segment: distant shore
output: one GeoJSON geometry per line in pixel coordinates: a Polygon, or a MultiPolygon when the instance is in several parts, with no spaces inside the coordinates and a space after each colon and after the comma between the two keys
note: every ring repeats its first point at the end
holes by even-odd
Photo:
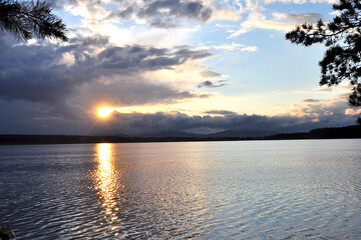
{"type": "Polygon", "coordinates": [[[31,135],[9,134],[0,134],[0,145],[19,145],[42,144],[70,144],[93,143],[125,143],[158,142],[170,142],[203,141],[234,141],[257,140],[286,140],[309,139],[338,139],[357,138],[361,138],[361,125],[355,125],[353,126],[335,128],[325,128],[315,129],[308,132],[286,133],[261,137],[207,137],[209,136],[201,137],[135,137],[113,136],[90,136],[68,135],[31,135]]]}

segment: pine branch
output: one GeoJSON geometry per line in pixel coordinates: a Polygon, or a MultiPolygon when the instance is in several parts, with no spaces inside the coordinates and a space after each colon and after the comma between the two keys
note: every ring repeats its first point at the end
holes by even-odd
{"type": "Polygon", "coordinates": [[[67,41],[68,39],[66,35],[66,26],[58,17],[51,13],[51,7],[49,3],[37,1],[34,3],[33,1],[27,2],[21,2],[10,0],[0,0],[0,29],[3,31],[7,31],[13,34],[19,40],[28,40],[35,36],[42,39],[46,38],[55,39],[62,41],[67,41]]]}
{"type": "Polygon", "coordinates": [[[325,53],[324,57],[319,63],[321,70],[321,76],[320,85],[325,85],[329,86],[337,85],[344,80],[348,80],[354,87],[354,92],[350,95],[349,104],[353,106],[361,106],[361,84],[360,82],[361,74],[361,5],[360,0],[340,0],[340,4],[334,4],[333,9],[340,11],[340,15],[335,17],[331,22],[326,23],[320,20],[315,24],[310,24],[306,23],[296,27],[296,29],[286,34],[286,39],[294,43],[303,45],[307,47],[317,43],[322,43],[328,48],[325,53]]]}

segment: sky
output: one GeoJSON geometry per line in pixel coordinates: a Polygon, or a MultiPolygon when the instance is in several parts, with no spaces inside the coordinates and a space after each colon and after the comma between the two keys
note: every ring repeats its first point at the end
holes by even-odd
{"type": "Polygon", "coordinates": [[[332,8],[333,0],[223,0],[121,0],[52,0],[53,12],[66,23],[69,42],[33,39],[27,42],[19,41],[6,32],[0,32],[0,134],[70,134],[74,135],[115,134],[139,135],[167,131],[181,131],[197,133],[212,133],[227,130],[263,130],[283,132],[307,131],[314,128],[353,125],[361,109],[353,109],[347,103],[351,87],[346,83],[330,88],[319,86],[320,72],[319,63],[326,48],[320,44],[305,48],[285,40],[285,33],[305,22],[311,23],[320,19],[331,20],[337,13],[332,8]],[[98,114],[100,108],[111,108],[110,114],[102,118],[98,114]]]}

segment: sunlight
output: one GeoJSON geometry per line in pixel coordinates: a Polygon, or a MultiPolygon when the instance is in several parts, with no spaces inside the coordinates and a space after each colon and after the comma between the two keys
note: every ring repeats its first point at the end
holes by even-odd
{"type": "Polygon", "coordinates": [[[115,212],[116,204],[116,192],[119,187],[117,183],[117,173],[114,166],[114,162],[112,150],[112,145],[107,143],[97,144],[97,155],[98,167],[95,173],[96,189],[99,190],[100,198],[100,204],[104,207],[105,211],[105,218],[109,221],[113,221],[117,219],[116,210],[115,212]]]}
{"type": "Polygon", "coordinates": [[[112,170],[111,163],[111,148],[110,144],[104,143],[98,145],[98,155],[100,168],[103,172],[108,173],[112,170]]]}
{"type": "Polygon", "coordinates": [[[115,110],[116,109],[111,108],[107,108],[103,107],[105,108],[100,108],[98,111],[98,116],[101,117],[105,117],[107,116],[115,110]]]}

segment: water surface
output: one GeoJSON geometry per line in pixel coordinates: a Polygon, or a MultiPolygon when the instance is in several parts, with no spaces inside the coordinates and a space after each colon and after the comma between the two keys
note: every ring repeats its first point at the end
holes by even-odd
{"type": "Polygon", "coordinates": [[[19,239],[181,239],[185,238],[204,239],[310,239],[318,238],[361,239],[361,139],[353,140],[314,140],[164,143],[92,144],[13,146],[0,146],[0,224],[7,225],[13,228],[19,239]]]}

